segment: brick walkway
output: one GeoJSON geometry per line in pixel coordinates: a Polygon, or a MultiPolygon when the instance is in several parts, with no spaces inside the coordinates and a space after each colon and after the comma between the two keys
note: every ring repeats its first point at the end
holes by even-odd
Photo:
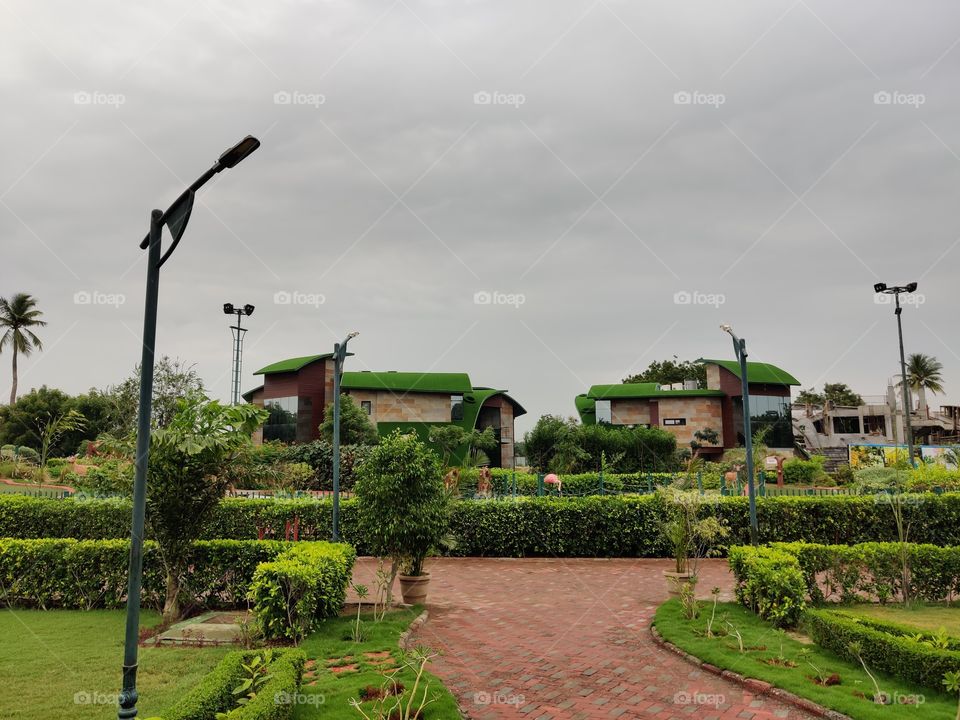
{"type": "MultiPolygon", "coordinates": [[[[669,560],[599,559],[467,559],[433,560],[429,604],[430,618],[417,635],[417,642],[443,652],[430,667],[456,695],[465,714],[473,720],[520,718],[528,720],[603,720],[631,718],[729,720],[806,719],[814,716],[769,698],[756,698],[739,686],[699,670],[654,644],[648,629],[656,606],[668,596],[661,571],[670,568],[669,560]]],[[[715,585],[724,589],[723,599],[729,599],[732,583],[724,560],[702,563],[699,589],[707,596],[715,585]]],[[[360,559],[356,573],[358,581],[371,583],[374,565],[371,559],[360,559]]]]}

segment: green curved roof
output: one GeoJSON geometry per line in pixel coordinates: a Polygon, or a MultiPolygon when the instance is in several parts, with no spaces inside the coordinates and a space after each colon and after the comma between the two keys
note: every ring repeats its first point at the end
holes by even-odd
{"type": "Polygon", "coordinates": [[[346,389],[386,390],[397,392],[415,392],[465,394],[473,390],[469,376],[465,373],[440,373],[356,371],[352,372],[344,372],[341,379],[341,388],[346,389]]]}
{"type": "Polygon", "coordinates": [[[288,372],[295,372],[312,363],[318,360],[332,358],[332,353],[314,355],[292,358],[273,363],[254,372],[255,375],[263,375],[288,372]]]}
{"type": "MultiPolygon", "coordinates": [[[[782,369],[769,363],[753,362],[747,361],[747,378],[749,383],[788,385],[800,386],[800,382],[794,376],[782,369]]],[[[739,362],[734,360],[703,359],[701,362],[709,364],[716,364],[734,374],[737,378],[741,378],[739,362]]]]}

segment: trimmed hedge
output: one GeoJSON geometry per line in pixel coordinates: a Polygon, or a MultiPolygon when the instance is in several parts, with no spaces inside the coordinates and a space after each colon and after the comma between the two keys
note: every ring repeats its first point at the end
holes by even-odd
{"type": "Polygon", "coordinates": [[[792,627],[797,624],[805,608],[806,586],[800,564],[795,556],[785,551],[766,547],[737,546],[730,548],[729,563],[736,580],[736,596],[739,602],[765,619],[780,627],[792,627]]]}
{"type": "Polygon", "coordinates": [[[796,556],[802,570],[807,591],[812,601],[818,605],[836,596],[843,603],[878,600],[883,603],[891,599],[903,596],[903,554],[905,550],[909,571],[909,595],[931,602],[949,600],[960,591],[960,547],[943,547],[931,544],[870,542],[853,545],[830,545],[807,543],[776,543],[772,546],[796,556]]]}
{"type": "MultiPolygon", "coordinates": [[[[195,688],[161,716],[161,720],[215,720],[217,713],[226,711],[234,706],[236,698],[232,691],[244,678],[242,665],[263,651],[234,651],[226,655],[221,661],[195,688]]],[[[287,720],[293,716],[295,705],[281,700],[295,696],[300,689],[306,656],[300,649],[275,649],[272,662],[268,666],[271,677],[252,701],[231,713],[231,720],[287,720]]]]}
{"type": "Polygon", "coordinates": [[[337,615],[344,602],[356,555],[349,545],[317,542],[294,545],[278,555],[274,561],[260,564],[255,571],[250,586],[249,597],[254,603],[254,613],[265,636],[268,640],[287,639],[297,642],[310,633],[318,620],[337,615]]]}
{"type": "MultiPolygon", "coordinates": [[[[29,539],[0,539],[0,582],[7,605],[47,608],[122,608],[126,599],[129,542],[123,540],[29,539]]],[[[188,564],[190,568],[182,586],[196,604],[207,607],[231,607],[245,604],[256,569],[262,563],[273,560],[294,546],[296,552],[306,553],[312,543],[294,544],[274,541],[238,540],[196,541],[188,564]]],[[[156,544],[148,540],[144,545],[144,567],[142,602],[145,606],[162,607],[165,595],[165,576],[156,544]]],[[[335,585],[325,592],[325,612],[337,601],[342,605],[346,583],[345,579],[341,586],[335,585]]],[[[343,566],[352,555],[352,548],[335,551],[333,558],[338,567],[343,566]]],[[[335,576],[331,569],[322,574],[322,582],[329,585],[335,576]]]]}
{"type": "MultiPolygon", "coordinates": [[[[905,680],[912,681],[933,689],[943,691],[942,679],[945,672],[960,670],[960,651],[952,649],[938,649],[907,635],[907,631],[897,625],[872,621],[868,623],[858,618],[832,610],[809,610],[804,616],[810,636],[817,644],[852,662],[860,662],[849,648],[851,642],[859,642],[861,656],[871,670],[883,672],[905,680]]],[[[923,639],[928,639],[933,636],[926,635],[923,639]]]]}
{"type": "MultiPolygon", "coordinates": [[[[493,501],[466,500],[455,503],[451,528],[458,541],[455,554],[467,556],[575,556],[666,557],[671,556],[659,533],[659,521],[663,516],[662,499],[654,495],[571,498],[522,498],[493,501]]],[[[851,544],[898,539],[890,507],[870,496],[840,496],[832,497],[769,497],[757,499],[760,541],[803,541],[827,544],[851,544]]],[[[76,500],[0,495],[0,537],[74,537],[81,539],[126,537],[129,531],[130,503],[122,500],[76,500]]],[[[331,535],[331,502],[306,499],[282,500],[224,499],[205,532],[208,539],[252,539],[261,537],[285,539],[285,525],[298,517],[300,540],[327,540],[331,535]]],[[[919,501],[903,507],[914,541],[939,545],[960,545],[960,494],[912,496],[919,501]]],[[[711,496],[705,512],[714,512],[731,527],[730,545],[749,543],[747,498],[711,496]]],[[[357,536],[355,500],[341,501],[341,536],[362,554],[366,552],[362,538],[357,536]]]]}

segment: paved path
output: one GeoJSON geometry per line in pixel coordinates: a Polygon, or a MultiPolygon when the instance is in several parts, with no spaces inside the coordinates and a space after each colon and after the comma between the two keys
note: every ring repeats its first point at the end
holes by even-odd
{"type": "MultiPolygon", "coordinates": [[[[755,697],[740,686],[699,670],[654,644],[648,629],[656,606],[668,597],[662,571],[671,567],[668,560],[604,559],[466,559],[433,560],[428,621],[418,633],[417,642],[443,652],[431,668],[457,696],[466,715],[473,720],[524,718],[530,720],[600,720],[640,718],[726,720],[805,720],[813,716],[772,699],[755,697]]],[[[705,561],[701,567],[700,590],[707,596],[715,585],[725,590],[722,599],[730,599],[732,582],[724,561],[705,561]]],[[[373,560],[360,559],[356,574],[359,581],[372,584],[373,560]]]]}

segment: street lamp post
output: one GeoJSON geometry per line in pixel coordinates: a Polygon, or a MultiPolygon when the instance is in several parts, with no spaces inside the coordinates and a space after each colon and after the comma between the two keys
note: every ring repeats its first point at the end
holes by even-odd
{"type": "Polygon", "coordinates": [[[141,367],[130,549],[129,556],[124,655],[118,715],[119,720],[129,720],[137,716],[137,678],[140,604],[145,516],[145,506],[151,425],[154,361],[160,269],[177,247],[190,216],[196,191],[222,170],[233,167],[259,147],[259,141],[250,135],[220,155],[215,164],[182,193],[165,212],[155,209],[151,212],[149,233],[140,244],[140,249],[148,249],[148,258],[141,367]],[[166,224],[173,240],[166,252],[161,253],[162,228],[166,224]]]}
{"type": "Polygon", "coordinates": [[[914,440],[910,417],[912,408],[906,369],[901,318],[902,310],[899,297],[903,293],[913,293],[919,287],[915,281],[903,286],[888,287],[885,283],[875,283],[874,288],[875,293],[893,295],[895,299],[895,314],[897,322],[901,374],[902,399],[904,410],[904,433],[908,448],[909,459],[911,466],[916,467],[914,456],[914,440]]]}
{"type": "Polygon", "coordinates": [[[333,356],[334,362],[333,441],[332,463],[333,467],[333,499],[332,522],[332,541],[339,542],[339,512],[340,478],[340,385],[344,362],[347,356],[347,345],[349,340],[357,336],[358,332],[349,333],[342,342],[335,344],[333,356]]]}
{"type": "Polygon", "coordinates": [[[237,325],[230,325],[234,341],[231,384],[231,402],[234,406],[240,403],[240,393],[243,341],[247,329],[241,327],[241,320],[244,315],[251,316],[256,308],[251,304],[247,304],[242,307],[236,307],[231,303],[223,303],[223,313],[229,315],[237,315],[237,325]]]}
{"type": "Polygon", "coordinates": [[[758,524],[756,506],[756,496],[752,442],[751,421],[749,405],[749,387],[747,371],[747,354],[745,340],[738,338],[729,324],[723,324],[720,328],[731,336],[740,368],[742,395],[742,405],[745,447],[748,489],[751,544],[756,545],[758,541],[758,524]]]}

